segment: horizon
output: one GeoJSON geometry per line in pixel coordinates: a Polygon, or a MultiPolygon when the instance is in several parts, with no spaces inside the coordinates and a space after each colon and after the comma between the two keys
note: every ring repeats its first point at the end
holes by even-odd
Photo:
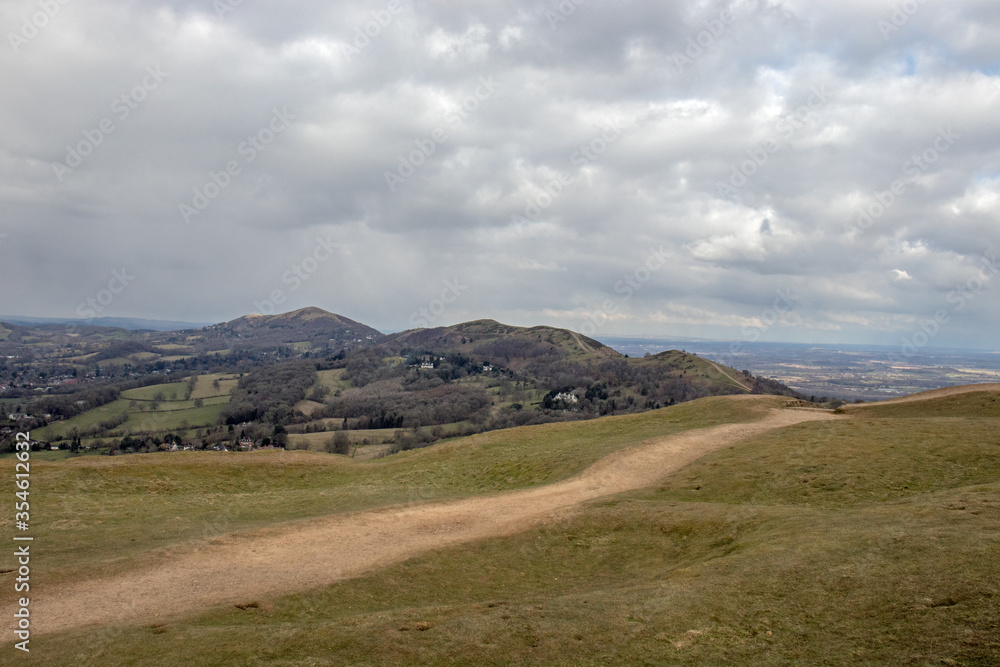
{"type": "MultiPolygon", "coordinates": [[[[719,338],[663,335],[659,334],[631,334],[608,332],[597,335],[585,334],[610,347],[605,341],[618,339],[626,340],[661,342],[754,345],[785,345],[842,348],[882,349],[893,350],[896,345],[864,342],[855,343],[760,339],[752,341],[734,338],[719,338]]],[[[314,306],[305,307],[273,314],[277,316],[287,315],[303,310],[318,309],[330,314],[349,319],[375,329],[383,335],[393,335],[421,328],[443,328],[480,320],[493,320],[505,325],[522,327],[547,326],[563,329],[567,328],[544,322],[537,322],[530,324],[515,324],[498,320],[493,317],[482,317],[464,321],[443,323],[430,327],[417,327],[408,329],[386,330],[368,324],[353,317],[314,306]]],[[[209,322],[191,322],[124,316],[98,318],[94,320],[118,320],[128,322],[146,322],[154,324],[188,325],[175,328],[155,329],[159,331],[179,331],[223,324],[245,317],[261,317],[260,313],[247,313],[236,318],[209,322]]],[[[102,324],[90,324],[91,320],[56,318],[8,314],[0,316],[0,323],[7,322],[14,324],[18,321],[43,320],[48,324],[77,324],[85,322],[92,326],[115,326],[102,324]]],[[[987,347],[935,346],[928,345],[920,349],[922,355],[937,352],[957,351],[975,353],[1000,354],[1000,349],[987,347]]]]}

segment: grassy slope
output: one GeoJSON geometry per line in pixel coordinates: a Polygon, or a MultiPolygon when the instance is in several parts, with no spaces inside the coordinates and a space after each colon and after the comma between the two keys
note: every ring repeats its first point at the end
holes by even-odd
{"type": "Polygon", "coordinates": [[[710,398],[640,415],[607,418],[583,423],[560,423],[487,433],[371,462],[353,461],[345,457],[305,452],[262,451],[252,453],[182,452],[114,457],[82,457],[59,463],[36,462],[33,468],[33,509],[41,518],[35,533],[49,545],[35,557],[40,570],[53,580],[71,577],[76,572],[102,567],[111,571],[140,566],[148,550],[209,537],[225,532],[260,527],[273,523],[393,504],[455,497],[531,486],[566,479],[612,451],[643,442],[646,438],[727,421],[744,421],[758,417],[765,406],[780,404],[774,397],[753,397],[720,413],[723,399],[710,398]]]}
{"type": "Polygon", "coordinates": [[[102,664],[566,664],[833,664],[992,665],[1000,661],[1000,579],[995,564],[1000,545],[1000,417],[982,404],[960,420],[955,415],[969,407],[940,407],[941,416],[901,416],[894,405],[872,407],[842,422],[802,425],[702,458],[658,487],[592,503],[571,519],[510,538],[491,540],[426,555],[359,579],[241,609],[223,608],[160,628],[112,628],[40,639],[38,650],[54,664],[70,664],[98,655],[102,664]]]}

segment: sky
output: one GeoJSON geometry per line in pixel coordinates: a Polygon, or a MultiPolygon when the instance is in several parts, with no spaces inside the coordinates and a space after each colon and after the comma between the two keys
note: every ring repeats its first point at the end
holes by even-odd
{"type": "Polygon", "coordinates": [[[0,314],[45,317],[127,317],[212,322],[315,305],[389,332],[488,317],[514,325],[561,325],[590,335],[679,336],[723,339],[995,349],[1000,320],[1000,16],[994,0],[820,0],[691,2],[574,0],[481,2],[387,0],[326,2],[8,0],[0,9],[0,267],[0,314]]]}

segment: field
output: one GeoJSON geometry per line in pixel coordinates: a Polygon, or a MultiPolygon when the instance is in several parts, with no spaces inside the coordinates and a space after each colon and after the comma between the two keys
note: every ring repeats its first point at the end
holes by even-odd
{"type": "MultiPolygon", "coordinates": [[[[973,392],[931,394],[925,401],[845,408],[842,414],[816,413],[816,419],[725,442],[651,486],[596,498],[513,534],[432,548],[331,584],[252,598],[155,620],[142,616],[35,637],[31,647],[45,664],[256,665],[315,664],[559,664],[835,664],[990,665],[1000,661],[1000,453],[998,388],[992,385],[973,392]]],[[[37,567],[40,589],[54,592],[74,581],[168,569],[177,559],[264,545],[238,536],[249,530],[305,531],[315,518],[399,504],[415,515],[446,500],[524,489],[542,490],[627,447],[683,437],[699,428],[738,429],[758,423],[788,399],[748,396],[704,399],[640,415],[491,432],[367,463],[312,452],[188,453],[44,462],[32,467],[39,514],[37,567]]],[[[232,567],[253,571],[251,560],[235,557],[232,567]]],[[[270,565],[275,577],[288,559],[270,565]]]]}
{"type": "Polygon", "coordinates": [[[103,438],[124,436],[130,434],[153,432],[162,433],[175,432],[215,425],[223,409],[229,403],[229,393],[238,381],[230,376],[214,375],[199,375],[189,400],[183,400],[188,392],[187,382],[155,385],[123,391],[118,400],[87,411],[68,419],[51,424],[32,433],[36,439],[47,441],[70,438],[75,431],[84,432],[124,413],[128,415],[127,421],[107,432],[103,438]],[[203,405],[197,406],[195,400],[200,400],[203,405]],[[219,380],[219,387],[214,386],[215,380],[219,380]]]}

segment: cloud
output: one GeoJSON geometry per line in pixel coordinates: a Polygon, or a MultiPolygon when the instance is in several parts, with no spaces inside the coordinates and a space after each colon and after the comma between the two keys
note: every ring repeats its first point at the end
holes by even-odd
{"type": "Polygon", "coordinates": [[[908,281],[913,279],[906,270],[894,269],[892,271],[894,275],[894,280],[898,282],[903,281],[908,281]]]}
{"type": "MultiPolygon", "coordinates": [[[[1000,247],[1000,142],[994,123],[1000,92],[1000,19],[987,0],[923,5],[894,31],[883,30],[895,11],[891,2],[768,0],[584,3],[560,12],[559,3],[304,2],[289,10],[244,2],[221,14],[206,2],[70,3],[35,32],[25,28],[38,4],[19,0],[0,9],[7,42],[0,52],[0,86],[16,92],[0,110],[0,282],[19,287],[5,294],[5,312],[68,317],[125,265],[137,278],[102,314],[207,321],[237,317],[281,289],[286,309],[315,304],[384,329],[399,329],[455,275],[469,285],[441,319],[482,317],[575,327],[611,298],[621,305],[597,333],[679,334],[738,338],[784,288],[799,293],[794,314],[766,334],[826,342],[896,342],[915,321],[947,305],[948,293],[968,279],[990,247],[1000,247]],[[615,287],[645,261],[653,247],[669,249],[672,258],[625,301],[615,287]],[[298,284],[282,278],[329,236],[340,248],[298,284]],[[207,204],[187,224],[180,209],[199,193],[207,204]],[[268,128],[276,109],[295,116],[281,133],[268,128]],[[155,87],[144,86],[152,66],[167,74],[155,87]],[[78,165],[59,176],[54,169],[79,153],[78,165]],[[386,174],[409,174],[392,189],[386,174]]],[[[995,299],[976,298],[935,339],[991,346],[1000,317],[995,299]]]]}

